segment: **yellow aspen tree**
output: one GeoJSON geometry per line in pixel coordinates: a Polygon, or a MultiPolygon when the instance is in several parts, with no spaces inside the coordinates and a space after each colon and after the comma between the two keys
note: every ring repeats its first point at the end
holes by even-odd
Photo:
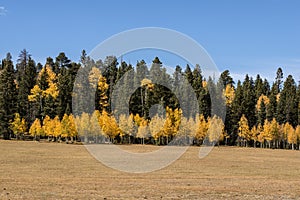
{"type": "Polygon", "coordinates": [[[273,138],[272,139],[271,128],[271,123],[266,119],[264,123],[263,130],[263,140],[266,141],[267,141],[269,149],[271,146],[271,144],[270,144],[273,138]]]}
{"type": "Polygon", "coordinates": [[[173,123],[174,127],[173,133],[173,137],[176,136],[177,133],[180,127],[182,115],[182,110],[177,108],[172,112],[173,116],[173,121],[174,119],[173,123]]]}
{"type": "Polygon", "coordinates": [[[52,124],[54,132],[53,134],[55,138],[56,141],[61,141],[61,138],[62,128],[60,120],[58,116],[57,116],[52,120],[52,124]]]}
{"type": "Polygon", "coordinates": [[[156,144],[158,144],[159,140],[160,136],[161,138],[162,132],[162,128],[164,125],[164,121],[165,121],[164,119],[160,117],[156,114],[150,121],[149,125],[150,131],[152,137],[155,141],[156,144]]]}
{"type": "Polygon", "coordinates": [[[294,145],[297,144],[297,136],[295,131],[293,127],[288,122],[285,124],[285,128],[286,130],[288,143],[292,146],[292,150],[294,150],[294,145]]]}
{"type": "Polygon", "coordinates": [[[270,129],[270,134],[272,138],[273,142],[273,145],[277,144],[276,145],[277,149],[279,145],[278,146],[279,136],[279,125],[274,117],[272,121],[271,120],[270,129]]]}
{"type": "Polygon", "coordinates": [[[186,125],[188,130],[186,136],[187,137],[192,138],[196,138],[197,133],[198,129],[199,121],[199,116],[194,117],[196,118],[191,117],[187,119],[187,123],[186,125]]]}
{"type": "Polygon", "coordinates": [[[80,117],[76,117],[77,121],[76,125],[78,126],[78,133],[81,139],[82,137],[84,141],[86,143],[90,142],[89,141],[90,133],[90,118],[88,113],[83,112],[80,117]]]}
{"type": "Polygon", "coordinates": [[[128,120],[125,114],[121,114],[119,117],[119,121],[118,125],[119,123],[120,133],[121,143],[123,143],[123,137],[127,135],[128,133],[128,122],[127,122],[128,120]]]}
{"type": "Polygon", "coordinates": [[[99,123],[102,130],[105,135],[110,138],[110,139],[113,143],[115,137],[120,133],[120,130],[115,118],[114,117],[109,115],[104,109],[102,112],[102,113],[99,118],[99,123]]]}
{"type": "Polygon", "coordinates": [[[69,118],[67,114],[64,114],[63,119],[61,121],[61,137],[65,139],[67,140],[65,141],[68,141],[69,133],[69,118]]]}
{"type": "Polygon", "coordinates": [[[259,123],[257,127],[257,133],[258,131],[257,140],[260,144],[261,149],[262,148],[264,143],[264,130],[263,126],[259,123]]]}
{"type": "Polygon", "coordinates": [[[163,129],[163,136],[166,138],[167,142],[166,140],[167,145],[169,143],[169,139],[172,139],[177,133],[179,129],[181,121],[182,114],[182,110],[180,109],[175,109],[173,110],[172,108],[166,107],[166,118],[163,129]]]}
{"type": "Polygon", "coordinates": [[[137,127],[135,123],[134,122],[134,118],[133,114],[130,114],[130,115],[127,122],[128,123],[128,127],[129,141],[128,141],[130,145],[131,141],[131,137],[135,137],[137,132],[137,127]]]}
{"type": "Polygon", "coordinates": [[[30,91],[30,95],[28,95],[28,99],[30,102],[34,102],[38,105],[39,109],[39,111],[44,118],[46,114],[50,114],[48,109],[44,109],[46,108],[53,107],[53,105],[59,94],[59,92],[56,74],[52,71],[51,67],[47,64],[46,66],[42,68],[38,75],[37,79],[37,83],[30,91]]]}
{"type": "Polygon", "coordinates": [[[96,89],[100,75],[101,75],[101,73],[100,69],[96,68],[97,67],[92,67],[89,73],[88,77],[89,83],[93,89],[96,89]]]}
{"type": "Polygon", "coordinates": [[[238,130],[238,135],[241,139],[241,141],[243,144],[243,146],[248,146],[248,142],[250,141],[251,137],[251,133],[249,129],[248,122],[248,121],[244,114],[243,114],[238,124],[239,125],[238,130]]]}
{"type": "Polygon", "coordinates": [[[140,114],[136,114],[134,117],[134,121],[137,125],[138,127],[140,124],[143,120],[143,118],[138,115],[140,114]]]}
{"type": "Polygon", "coordinates": [[[43,130],[39,119],[37,117],[31,126],[29,130],[29,134],[35,138],[36,139],[40,137],[42,134],[43,136],[43,130]]]}
{"type": "Polygon", "coordinates": [[[95,110],[90,118],[90,129],[91,135],[94,139],[95,144],[96,143],[99,143],[99,140],[102,135],[103,135],[102,132],[99,122],[100,114],[101,113],[97,110],[95,110]]]}
{"type": "Polygon", "coordinates": [[[288,133],[291,126],[288,122],[282,125],[283,127],[283,136],[285,140],[284,141],[284,148],[287,148],[288,140],[288,133]]]}
{"type": "Polygon", "coordinates": [[[203,141],[207,134],[207,133],[209,126],[209,125],[205,119],[204,115],[202,114],[201,114],[196,122],[197,122],[197,128],[195,138],[199,141],[203,141]]]}
{"type": "Polygon", "coordinates": [[[110,130],[111,138],[113,139],[119,135],[120,133],[120,129],[116,120],[114,116],[110,115],[112,116],[109,116],[110,124],[110,130]]]}
{"type": "Polygon", "coordinates": [[[19,113],[15,113],[14,121],[10,122],[10,128],[13,132],[17,139],[19,138],[19,134],[23,133],[25,132],[27,128],[26,123],[24,118],[21,119],[19,113]]]}
{"type": "Polygon", "coordinates": [[[43,126],[42,126],[44,134],[45,134],[48,138],[49,141],[50,137],[53,137],[53,131],[54,133],[51,120],[49,116],[47,114],[43,121],[43,126]]]}
{"type": "Polygon", "coordinates": [[[128,142],[130,145],[131,141],[131,137],[134,137],[137,131],[137,127],[134,122],[134,118],[133,114],[130,114],[127,118],[125,114],[121,114],[119,118],[119,119],[120,137],[122,133],[122,137],[127,136],[128,138],[128,142]]]}
{"type": "Polygon", "coordinates": [[[99,103],[102,109],[106,110],[109,105],[109,100],[107,94],[108,88],[109,90],[109,84],[108,86],[107,81],[105,77],[101,75],[100,75],[98,83],[99,97],[99,103]]]}
{"type": "Polygon", "coordinates": [[[259,141],[260,143],[259,136],[262,131],[262,127],[261,124],[258,124],[257,128],[256,126],[254,126],[252,127],[251,132],[251,140],[253,140],[254,148],[256,148],[256,142],[259,141]]]}
{"type": "Polygon", "coordinates": [[[233,101],[235,94],[235,92],[233,86],[231,84],[227,84],[225,89],[223,90],[223,94],[225,98],[226,102],[227,105],[231,105],[233,101]]]}
{"type": "Polygon", "coordinates": [[[208,137],[210,142],[214,142],[218,143],[218,146],[221,140],[225,138],[223,136],[224,128],[224,124],[221,118],[220,118],[215,115],[211,119],[208,131],[208,137]]]}
{"type": "Polygon", "coordinates": [[[144,146],[145,142],[145,138],[148,138],[149,134],[149,127],[146,125],[148,124],[147,120],[144,119],[140,124],[139,128],[138,126],[137,138],[140,138],[141,140],[141,144],[143,144],[144,146]]]}
{"type": "Polygon", "coordinates": [[[71,139],[71,142],[73,142],[75,137],[76,139],[78,135],[78,131],[77,130],[74,116],[71,114],[69,116],[69,129],[68,127],[69,131],[69,135],[71,139]]]}
{"type": "Polygon", "coordinates": [[[285,136],[284,129],[284,124],[280,124],[282,125],[279,124],[279,139],[280,142],[278,143],[283,143],[281,142],[287,140],[285,136]]]}
{"type": "Polygon", "coordinates": [[[28,96],[28,100],[31,101],[39,101],[40,97],[41,99],[43,95],[43,92],[38,85],[35,85],[31,90],[31,95],[28,96]]]}
{"type": "Polygon", "coordinates": [[[189,144],[191,143],[191,139],[195,138],[195,135],[198,127],[197,124],[197,120],[199,119],[195,118],[195,119],[192,117],[190,117],[187,121],[186,128],[187,132],[186,130],[185,140],[186,138],[186,143],[189,144]]]}
{"type": "Polygon", "coordinates": [[[40,82],[41,79],[43,74],[46,73],[47,75],[47,80],[48,85],[47,89],[43,90],[42,90],[38,84],[33,87],[35,88],[31,89],[31,93],[28,97],[28,100],[31,101],[40,101],[40,99],[44,97],[51,96],[55,99],[56,99],[59,93],[58,87],[57,84],[57,78],[55,73],[54,73],[49,65],[46,65],[39,73],[38,75],[37,82],[40,82]]]}
{"type": "MultiPolygon", "coordinates": [[[[184,144],[185,143],[184,139],[186,139],[192,135],[191,133],[191,123],[190,119],[185,118],[187,117],[182,117],[181,119],[181,123],[180,128],[177,134],[177,137],[181,138],[180,139],[181,144],[184,144]]],[[[195,124],[194,126],[192,128],[194,128],[195,124]]]]}

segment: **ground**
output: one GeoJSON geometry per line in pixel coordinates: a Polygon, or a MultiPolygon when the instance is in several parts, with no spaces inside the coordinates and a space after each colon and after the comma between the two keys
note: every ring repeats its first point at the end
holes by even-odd
{"type": "MultiPolygon", "coordinates": [[[[206,157],[202,159],[198,158],[199,147],[190,147],[186,153],[178,160],[164,169],[150,173],[142,174],[133,174],[116,171],[103,165],[89,154],[83,145],[77,145],[37,142],[5,141],[1,140],[0,145],[0,199],[296,199],[300,197],[300,151],[245,148],[231,147],[217,147],[206,157]]],[[[139,152],[155,150],[160,147],[152,146],[133,145],[120,147],[127,150],[139,152]]]]}

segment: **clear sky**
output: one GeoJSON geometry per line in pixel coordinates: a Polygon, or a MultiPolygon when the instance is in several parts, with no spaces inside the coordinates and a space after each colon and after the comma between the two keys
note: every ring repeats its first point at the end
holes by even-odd
{"type": "Polygon", "coordinates": [[[284,0],[265,1],[257,0],[242,1],[218,0],[202,1],[198,0],[192,1],[169,1],[165,0],[137,1],[132,0],[126,1],[73,1],[69,0],[33,1],[0,0],[0,57],[4,59],[6,52],[11,52],[15,60],[20,51],[25,48],[30,52],[36,61],[44,62],[46,57],[50,56],[54,58],[63,50],[69,58],[75,61],[79,60],[81,50],[91,51],[96,45],[114,34],[130,29],[150,26],[168,28],[181,32],[193,38],[207,50],[221,71],[228,69],[235,78],[243,78],[246,73],[255,76],[258,72],[272,81],[278,67],[282,67],[286,76],[291,73],[298,82],[300,77],[300,1],[284,0]]]}

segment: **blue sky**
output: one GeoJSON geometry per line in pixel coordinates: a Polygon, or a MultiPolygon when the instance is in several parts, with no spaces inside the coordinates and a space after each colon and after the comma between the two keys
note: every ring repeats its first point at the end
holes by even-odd
{"type": "MultiPolygon", "coordinates": [[[[254,76],[259,73],[273,81],[277,68],[282,66],[285,75],[292,74],[296,80],[300,81],[300,1],[286,1],[282,0],[266,1],[251,0],[247,1],[218,1],[214,0],[210,1],[133,1],[59,1],[55,0],[49,1],[29,1],[1,0],[0,5],[0,57],[4,59],[6,52],[11,52],[15,60],[20,51],[25,48],[30,52],[35,60],[42,62],[49,56],[54,58],[63,50],[69,58],[75,61],[79,60],[81,50],[86,49],[88,53],[99,43],[111,36],[125,30],[143,27],[160,27],[172,29],[183,33],[194,39],[206,49],[221,71],[228,69],[235,78],[243,78],[246,73],[254,76]]],[[[146,61],[151,59],[145,56],[146,61]]],[[[169,65],[174,63],[165,63],[169,65]]]]}

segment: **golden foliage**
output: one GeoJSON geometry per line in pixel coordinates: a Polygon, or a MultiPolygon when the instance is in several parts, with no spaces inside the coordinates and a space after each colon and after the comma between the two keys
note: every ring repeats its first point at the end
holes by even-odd
{"type": "Polygon", "coordinates": [[[31,126],[29,130],[30,135],[36,137],[36,136],[40,136],[43,135],[43,129],[41,125],[40,121],[38,118],[36,119],[35,120],[31,126]]]}
{"type": "Polygon", "coordinates": [[[209,124],[205,119],[204,115],[202,114],[197,118],[196,119],[196,128],[197,126],[196,132],[194,136],[195,138],[199,140],[203,140],[206,137],[209,126],[209,124]]]}
{"type": "Polygon", "coordinates": [[[262,94],[258,99],[257,101],[256,108],[258,110],[262,109],[261,108],[260,109],[261,105],[262,100],[266,106],[269,105],[270,101],[268,97],[262,94]]]}
{"type": "Polygon", "coordinates": [[[238,132],[238,136],[246,140],[246,141],[250,141],[251,137],[251,133],[249,129],[247,117],[246,119],[245,115],[242,115],[242,116],[238,124],[239,124],[238,132]]]}
{"type": "Polygon", "coordinates": [[[296,132],[292,126],[293,125],[291,125],[287,122],[286,124],[285,122],[284,129],[287,136],[287,139],[288,143],[292,144],[296,144],[297,142],[297,136],[296,132]]]}
{"type": "Polygon", "coordinates": [[[210,119],[209,123],[209,127],[207,132],[208,136],[210,142],[216,142],[220,141],[224,139],[224,124],[221,118],[220,118],[215,115],[210,119]]]}
{"type": "Polygon", "coordinates": [[[55,99],[56,99],[59,93],[58,87],[57,84],[57,78],[55,73],[54,73],[49,65],[46,65],[39,73],[37,81],[39,83],[41,80],[42,74],[46,73],[47,74],[47,78],[46,82],[48,83],[48,88],[44,90],[41,89],[38,84],[34,86],[31,90],[31,94],[28,96],[28,100],[31,101],[37,101],[44,97],[51,96],[55,99]]]}
{"type": "Polygon", "coordinates": [[[162,136],[162,128],[164,125],[165,119],[162,119],[164,118],[157,116],[159,115],[155,115],[150,121],[149,125],[151,136],[155,139],[153,140],[158,140],[158,138],[162,136]]]}
{"type": "Polygon", "coordinates": [[[25,132],[27,128],[26,123],[24,118],[21,119],[19,113],[15,113],[14,121],[10,122],[10,128],[13,132],[16,135],[20,135],[18,134],[23,133],[25,132]]]}
{"type": "Polygon", "coordinates": [[[227,105],[231,105],[234,99],[235,95],[235,91],[233,87],[233,86],[230,85],[232,84],[227,84],[225,89],[223,90],[223,94],[225,98],[226,102],[227,105]]]}

